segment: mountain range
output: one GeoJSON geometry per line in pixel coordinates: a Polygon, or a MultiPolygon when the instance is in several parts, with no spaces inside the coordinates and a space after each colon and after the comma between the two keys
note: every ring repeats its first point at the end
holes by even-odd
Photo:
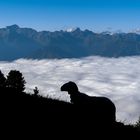
{"type": "Polygon", "coordinates": [[[116,57],[131,56],[140,55],[140,34],[136,33],[115,33],[111,34],[108,32],[96,33],[89,30],[84,30],[84,31],[79,28],[77,28],[73,30],[63,31],[63,30],[51,32],[49,31],[40,31],[40,32],[30,28],[21,28],[17,25],[10,25],[12,26],[8,26],[5,28],[0,28],[0,60],[3,61],[10,61],[15,60],[21,58],[30,58],[34,59],[55,58],[61,59],[62,58],[77,58],[96,55],[106,57],[116,57]]]}

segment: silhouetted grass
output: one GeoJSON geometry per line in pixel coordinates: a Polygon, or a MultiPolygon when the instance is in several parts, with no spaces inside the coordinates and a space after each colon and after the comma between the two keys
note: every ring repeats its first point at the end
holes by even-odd
{"type": "MultiPolygon", "coordinates": [[[[101,134],[105,133],[107,137],[111,137],[112,134],[119,138],[126,137],[128,136],[134,139],[140,135],[139,133],[138,124],[137,126],[129,125],[124,125],[123,123],[119,122],[115,122],[112,124],[106,124],[106,122],[103,122],[99,119],[93,120],[96,118],[90,118],[90,114],[84,114],[86,113],[81,111],[83,111],[83,106],[76,106],[70,103],[69,103],[62,101],[46,98],[40,97],[42,96],[26,94],[25,92],[20,93],[15,91],[11,88],[1,91],[1,98],[0,98],[2,105],[1,115],[2,113],[3,119],[0,120],[2,120],[6,122],[4,123],[14,127],[16,124],[17,128],[19,128],[24,126],[25,127],[34,128],[38,125],[43,128],[47,130],[47,132],[52,131],[59,131],[63,132],[63,131],[67,132],[68,135],[73,136],[76,134],[80,137],[86,136],[87,138],[94,135],[95,137],[96,135],[99,137],[104,135],[101,134]],[[102,135],[97,135],[100,134],[102,135]]],[[[38,128],[36,129],[42,129],[40,128],[36,127],[38,128]]],[[[94,114],[91,115],[94,116],[94,114]]]]}

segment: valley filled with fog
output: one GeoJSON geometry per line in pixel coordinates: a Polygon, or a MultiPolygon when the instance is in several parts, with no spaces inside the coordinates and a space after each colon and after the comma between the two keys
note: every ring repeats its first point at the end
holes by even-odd
{"type": "Polygon", "coordinates": [[[62,100],[69,101],[69,96],[64,92],[60,92],[60,86],[69,81],[73,81],[77,83],[80,91],[89,95],[94,96],[105,96],[110,98],[115,104],[117,108],[117,120],[126,123],[133,123],[137,120],[140,115],[140,57],[125,57],[115,58],[93,57],[85,57],[87,58],[75,59],[54,59],[34,60],[20,59],[12,62],[8,62],[0,61],[0,69],[6,76],[10,70],[20,70],[25,78],[26,82],[26,91],[32,93],[33,93],[33,89],[37,86],[41,95],[48,97],[55,98],[62,100]]]}

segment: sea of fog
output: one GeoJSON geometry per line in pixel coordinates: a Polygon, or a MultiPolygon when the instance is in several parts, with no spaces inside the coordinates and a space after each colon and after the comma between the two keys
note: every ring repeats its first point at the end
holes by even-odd
{"type": "Polygon", "coordinates": [[[39,90],[41,95],[59,99],[62,100],[70,101],[69,97],[66,92],[60,92],[60,86],[69,81],[73,81],[76,82],[81,92],[85,93],[92,96],[104,96],[108,97],[115,103],[117,110],[117,120],[126,123],[133,123],[137,121],[140,114],[140,57],[129,57],[115,58],[93,57],[87,57],[80,59],[63,59],[59,60],[55,59],[51,60],[50,59],[40,60],[31,60],[21,59],[11,62],[0,62],[0,69],[6,76],[10,70],[20,70],[23,74],[27,83],[26,84],[26,91],[32,93],[33,93],[33,89],[37,86],[39,90]]]}

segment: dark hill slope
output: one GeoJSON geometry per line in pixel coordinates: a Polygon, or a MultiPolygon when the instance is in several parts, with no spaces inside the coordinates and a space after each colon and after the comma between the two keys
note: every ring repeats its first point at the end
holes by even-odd
{"type": "Polygon", "coordinates": [[[51,132],[55,133],[57,132],[60,134],[66,134],[70,136],[68,137],[75,137],[76,135],[80,138],[86,137],[87,138],[98,136],[97,140],[98,139],[103,136],[104,135],[101,135],[105,133],[104,138],[112,138],[112,134],[117,138],[124,138],[128,136],[131,138],[136,139],[134,138],[139,137],[139,133],[137,129],[132,126],[126,125],[122,123],[116,122],[114,122],[114,124],[109,125],[104,122],[102,122],[99,120],[94,121],[95,118],[89,119],[90,114],[86,114],[83,112],[83,106],[75,106],[72,104],[66,102],[55,100],[27,94],[23,93],[17,93],[11,90],[8,90],[4,92],[1,92],[1,96],[0,101],[2,105],[1,114],[1,124],[4,124],[7,128],[14,129],[16,128],[17,130],[25,128],[24,131],[26,130],[30,131],[32,130],[36,130],[33,132],[39,132],[43,130],[45,130],[45,131],[48,136],[51,132]]]}

